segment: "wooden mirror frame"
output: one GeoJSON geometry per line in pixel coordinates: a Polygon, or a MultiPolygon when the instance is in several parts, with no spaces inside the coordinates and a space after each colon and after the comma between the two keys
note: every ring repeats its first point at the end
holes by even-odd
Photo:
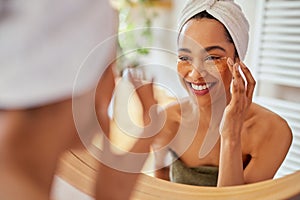
{"type": "MultiPolygon", "coordinates": [[[[212,199],[216,200],[227,199],[233,200],[235,199],[239,200],[260,199],[266,200],[281,199],[296,199],[300,198],[300,189],[299,185],[300,181],[300,171],[278,179],[269,180],[251,184],[239,186],[221,187],[223,188],[194,186],[181,184],[173,183],[142,174],[139,179],[132,195],[132,200],[195,200],[204,199],[208,200],[212,199]]],[[[57,171],[58,176],[73,186],[89,196],[93,196],[93,187],[96,180],[92,177],[96,177],[97,161],[87,151],[79,150],[74,151],[70,150],[63,155],[57,171]]]]}

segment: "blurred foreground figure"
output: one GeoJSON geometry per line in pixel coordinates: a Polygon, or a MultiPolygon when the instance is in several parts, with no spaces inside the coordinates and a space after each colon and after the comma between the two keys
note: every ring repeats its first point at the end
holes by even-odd
{"type": "MultiPolygon", "coordinates": [[[[73,102],[78,101],[82,102],[76,109],[81,111],[81,116],[79,123],[86,128],[80,132],[87,138],[91,138],[95,132],[94,126],[90,121],[93,115],[94,108],[104,134],[109,134],[109,120],[107,112],[114,86],[114,78],[112,64],[115,54],[116,40],[110,37],[116,34],[118,24],[117,14],[111,7],[108,1],[64,0],[56,0],[52,1],[44,0],[34,1],[0,0],[0,132],[0,199],[19,200],[38,200],[49,199],[52,182],[57,164],[62,153],[69,148],[82,146],[74,121],[72,110],[73,102]],[[89,104],[90,96],[96,102],[92,109],[86,109],[85,105],[89,104]],[[97,46],[96,50],[92,55],[87,56],[97,46]]],[[[128,199],[138,174],[124,173],[100,164],[95,194],[96,199],[128,199]]],[[[137,90],[146,111],[155,103],[152,93],[152,83],[137,90]]],[[[152,142],[152,138],[148,138],[137,142],[133,148],[134,152],[144,152],[152,142]]],[[[105,148],[107,155],[113,159],[120,158],[110,152],[110,148],[105,148]]],[[[144,162],[143,158],[140,163],[140,169],[144,162]]],[[[145,122],[149,122],[149,118],[145,116],[145,122]]],[[[127,162],[125,157],[120,164],[127,162]]]]}

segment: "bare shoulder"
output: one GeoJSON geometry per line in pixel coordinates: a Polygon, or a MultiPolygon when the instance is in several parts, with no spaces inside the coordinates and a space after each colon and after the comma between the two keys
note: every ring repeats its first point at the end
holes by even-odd
{"type": "Polygon", "coordinates": [[[172,102],[164,106],[165,115],[166,117],[164,125],[162,129],[155,139],[154,144],[153,146],[160,147],[170,143],[170,141],[174,139],[174,138],[178,132],[179,128],[182,123],[184,113],[192,113],[188,110],[193,108],[191,108],[190,100],[188,99],[180,99],[180,100],[172,102]]]}
{"type": "Polygon", "coordinates": [[[184,98],[177,101],[174,101],[168,104],[164,107],[169,119],[174,119],[175,115],[177,117],[179,117],[181,116],[183,112],[188,112],[191,108],[192,110],[192,104],[189,98],[184,98]]]}
{"type": "Polygon", "coordinates": [[[250,183],[273,178],[275,174],[279,168],[282,164],[289,150],[292,140],[292,133],[290,128],[286,120],[274,112],[262,106],[253,103],[250,107],[249,111],[243,126],[242,139],[243,153],[249,155],[250,155],[251,159],[247,165],[245,169],[245,180],[250,183]]]}
{"type": "Polygon", "coordinates": [[[290,128],[287,122],[283,117],[276,113],[260,105],[253,103],[251,107],[250,106],[250,111],[259,121],[258,125],[260,124],[264,124],[265,128],[269,129],[267,130],[272,130],[275,132],[280,132],[282,131],[291,133],[290,128]]]}
{"type": "Polygon", "coordinates": [[[262,146],[260,145],[266,146],[279,145],[283,148],[288,149],[292,141],[292,132],[286,120],[282,117],[276,113],[260,105],[253,103],[249,109],[249,113],[245,122],[247,133],[248,139],[257,145],[262,146]]]}

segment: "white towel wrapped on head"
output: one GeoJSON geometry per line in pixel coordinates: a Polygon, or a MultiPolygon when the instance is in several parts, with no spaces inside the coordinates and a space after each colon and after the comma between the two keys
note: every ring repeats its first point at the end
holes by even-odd
{"type": "Polygon", "coordinates": [[[249,24],[246,18],[239,5],[234,2],[234,0],[188,0],[182,10],[179,17],[178,26],[180,32],[187,21],[197,14],[203,11],[207,11],[211,15],[222,23],[228,31],[232,38],[240,59],[244,60],[247,50],[248,46],[249,34],[249,24]]]}

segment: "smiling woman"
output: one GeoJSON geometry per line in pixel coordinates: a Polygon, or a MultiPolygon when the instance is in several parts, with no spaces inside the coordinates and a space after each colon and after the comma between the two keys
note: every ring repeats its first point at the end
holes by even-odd
{"type": "MultiPolygon", "coordinates": [[[[266,171],[271,168],[269,171],[275,170],[275,165],[279,166],[281,161],[284,157],[285,153],[280,157],[274,157],[273,154],[280,155],[278,152],[287,152],[290,141],[290,131],[283,120],[273,113],[255,104],[252,104],[248,110],[248,115],[243,123],[242,134],[242,151],[239,151],[239,156],[235,157],[229,154],[229,159],[224,163],[234,167],[235,162],[231,159],[241,158],[242,168],[249,184],[240,186],[220,187],[222,188],[194,186],[183,184],[177,184],[144,175],[141,176],[135,189],[133,194],[132,199],[154,200],[159,199],[231,199],[286,199],[291,198],[300,193],[300,188],[294,187],[300,180],[299,172],[280,179],[272,180],[258,179],[256,175],[263,176],[267,174],[266,171]],[[277,122],[283,123],[287,134],[287,142],[283,141],[285,131],[278,130],[277,122]],[[265,121],[265,124],[257,123],[253,123],[257,120],[265,121]],[[275,123],[271,123],[273,119],[280,120],[275,123]],[[264,143],[267,139],[273,145],[264,143]],[[271,163],[269,159],[278,159],[271,163]],[[274,149],[272,146],[283,147],[274,149]],[[268,130],[274,130],[271,134],[268,130]],[[281,144],[286,142],[286,146],[281,144]],[[258,135],[262,137],[253,137],[258,135]]],[[[205,51],[199,51],[210,46],[217,46],[210,44],[202,44],[196,38],[190,41],[191,35],[185,34],[192,25],[199,31],[203,29],[202,22],[211,20],[215,25],[219,25],[215,19],[192,19],[189,26],[181,32],[181,39],[178,44],[180,49],[186,50],[177,52],[188,54],[178,58],[184,62],[187,60],[192,63],[187,66],[188,70],[186,78],[183,75],[183,81],[187,84],[187,88],[197,100],[197,110],[204,111],[208,104],[199,104],[205,95],[199,95],[195,94],[187,81],[193,74],[188,71],[194,70],[194,74],[199,79],[193,80],[193,84],[199,80],[215,82],[215,86],[208,86],[208,93],[209,98],[214,99],[210,92],[218,89],[217,86],[222,85],[223,80],[220,73],[212,73],[225,70],[232,77],[231,62],[228,63],[222,59],[219,66],[215,66],[214,70],[209,70],[204,67],[204,61],[210,60],[218,64],[218,58],[223,57],[230,58],[228,49],[219,43],[217,44],[224,49],[208,49],[205,51]],[[191,45],[183,42],[184,40],[189,41],[191,45]],[[190,47],[194,44],[195,48],[190,47]],[[190,52],[186,51],[188,48],[190,52]],[[195,53],[197,51],[201,53],[195,53]]],[[[74,151],[68,153],[63,157],[61,165],[58,171],[58,175],[71,184],[88,194],[93,195],[93,186],[94,176],[97,166],[95,160],[86,152],[78,152],[74,151]]],[[[196,149],[193,154],[184,154],[177,161],[184,165],[189,169],[208,163],[214,166],[219,172],[219,178],[220,176],[221,151],[220,138],[217,142],[212,151],[205,151],[209,153],[199,156],[200,147],[205,139],[199,134],[192,144],[196,149]],[[182,159],[187,155],[192,155],[190,159],[182,159]]],[[[181,139],[177,140],[178,144],[182,144],[188,134],[184,129],[181,139]]],[[[199,121],[199,130],[204,129],[203,124],[210,125],[205,121],[199,121]]],[[[234,122],[239,124],[240,120],[233,117],[227,124],[234,122]]],[[[173,110],[169,110],[171,116],[177,116],[179,112],[173,110]]],[[[216,33],[223,33],[222,38],[225,43],[229,41],[223,36],[227,34],[217,30],[216,33]]],[[[236,63],[238,59],[242,60],[242,54],[238,54],[238,58],[231,57],[236,63]]],[[[204,85],[200,86],[195,84],[198,90],[205,90],[204,85]]],[[[202,114],[200,119],[211,119],[202,114]]],[[[220,119],[216,131],[222,123],[220,119]]],[[[226,126],[226,121],[223,120],[224,124],[222,131],[226,126]]],[[[172,152],[176,152],[177,148],[172,148],[172,152]]],[[[221,86],[219,91],[225,91],[221,86]]],[[[166,136],[171,132],[164,132],[166,136]]],[[[221,37],[217,36],[213,39],[218,39],[221,37]]],[[[229,95],[234,98],[234,93],[229,95]]],[[[221,107],[223,112],[226,107],[221,107]]],[[[222,94],[216,92],[216,96],[222,94]]],[[[233,177],[237,175],[235,170],[233,177]]],[[[218,26],[225,31],[224,27],[218,26]]],[[[213,132],[203,132],[206,133],[215,133],[213,132]]],[[[233,142],[229,144],[238,144],[233,142]]],[[[176,158],[180,156],[175,154],[176,158]]],[[[215,135],[219,136],[219,132],[215,135]]],[[[189,152],[193,152],[191,148],[189,152]]],[[[222,134],[221,139],[224,138],[222,134]]]]}
{"type": "Polygon", "coordinates": [[[156,153],[156,177],[179,183],[206,186],[230,186],[247,184],[272,179],[288,152],[292,138],[291,130],[285,120],[276,114],[259,105],[252,102],[255,81],[249,69],[243,62],[247,50],[249,25],[241,9],[234,1],[220,0],[197,0],[187,2],[183,8],[179,21],[178,52],[178,61],[177,70],[182,79],[182,82],[193,97],[186,100],[194,103],[193,111],[198,112],[200,118],[192,115],[187,116],[197,121],[198,129],[191,133],[188,129],[179,128],[180,120],[185,117],[180,114],[185,108],[175,104],[170,105],[166,110],[168,115],[165,125],[154,142],[153,147],[155,152],[167,147],[164,153],[156,153]],[[170,150],[174,162],[165,167],[162,162],[170,150]],[[193,135],[193,139],[189,147],[181,142],[191,135],[193,135]],[[263,120],[265,123],[256,123],[263,120]]]}

